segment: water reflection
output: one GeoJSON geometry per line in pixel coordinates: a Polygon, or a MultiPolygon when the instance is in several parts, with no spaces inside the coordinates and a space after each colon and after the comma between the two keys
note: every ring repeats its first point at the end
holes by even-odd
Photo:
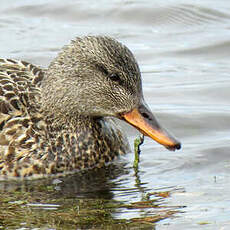
{"type": "Polygon", "coordinates": [[[91,171],[87,173],[71,175],[71,176],[33,181],[15,182],[0,182],[0,188],[2,195],[0,201],[5,209],[4,214],[7,218],[3,220],[0,214],[0,221],[3,221],[3,226],[19,225],[21,223],[26,223],[24,227],[35,227],[42,226],[50,227],[52,222],[56,222],[58,219],[62,222],[61,227],[66,227],[71,219],[71,224],[78,226],[90,228],[93,226],[114,226],[139,227],[143,225],[147,229],[154,229],[154,223],[158,221],[172,216],[179,212],[184,207],[180,206],[168,206],[167,201],[171,193],[179,189],[173,188],[164,188],[156,190],[147,188],[147,183],[142,183],[138,170],[134,171],[133,168],[122,162],[118,162],[115,164],[111,164],[104,168],[91,171]],[[128,178],[134,174],[135,181],[134,187],[128,187],[126,184],[128,178]],[[41,219],[39,224],[32,224],[35,219],[41,219]],[[135,202],[131,197],[137,197],[135,202]],[[26,217],[30,211],[30,218],[26,217]]]}

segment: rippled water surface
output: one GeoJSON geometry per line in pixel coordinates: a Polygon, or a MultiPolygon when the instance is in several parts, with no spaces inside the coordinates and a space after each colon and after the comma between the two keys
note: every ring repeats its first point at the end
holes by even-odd
{"type": "MultiPolygon", "coordinates": [[[[70,210],[72,205],[77,209],[73,212],[81,215],[81,203],[88,204],[90,210],[96,208],[89,202],[102,201],[101,208],[105,207],[109,220],[127,220],[140,223],[137,229],[146,224],[146,229],[218,229],[225,230],[230,229],[230,110],[229,102],[230,94],[229,74],[230,70],[230,1],[219,0],[188,1],[184,0],[152,1],[148,0],[78,1],[45,0],[33,1],[28,0],[14,1],[2,0],[0,8],[0,56],[26,60],[45,67],[63,46],[76,36],[101,34],[112,36],[127,45],[134,53],[139,63],[142,72],[144,93],[147,102],[160,121],[165,126],[181,140],[183,147],[181,151],[171,152],[147,138],[142,146],[141,159],[138,173],[133,170],[132,165],[134,154],[130,153],[111,168],[93,175],[93,179],[88,176],[72,176],[68,178],[62,178],[58,181],[45,182],[52,190],[43,190],[39,187],[42,181],[30,184],[28,190],[25,185],[8,183],[0,184],[2,194],[23,191],[31,198],[25,203],[21,203],[11,197],[9,205],[13,202],[35,212],[45,212],[42,220],[57,210],[64,215],[66,209],[70,210]],[[161,199],[156,199],[157,205],[147,207],[144,201],[148,203],[157,197],[161,199]],[[42,199],[32,198],[40,195],[53,203],[46,205],[42,199]],[[158,215],[163,217],[154,224],[154,217],[158,215]],[[108,203],[113,205],[118,203],[124,206],[108,207],[108,203]]],[[[11,225],[16,229],[34,226],[40,229],[61,229],[56,222],[39,225],[32,225],[29,218],[18,217],[21,223],[11,225]]],[[[138,133],[131,127],[124,125],[131,144],[138,133]]],[[[0,225],[4,230],[7,226],[3,215],[0,210],[0,225]]],[[[64,229],[77,229],[71,218],[64,229]]],[[[104,228],[90,224],[84,228],[104,228]]],[[[93,215],[86,212],[85,216],[93,215]]]]}

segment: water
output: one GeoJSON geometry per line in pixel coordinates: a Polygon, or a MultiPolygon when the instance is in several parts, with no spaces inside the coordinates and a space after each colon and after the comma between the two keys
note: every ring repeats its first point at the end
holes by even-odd
{"type": "MultiPolygon", "coordinates": [[[[65,208],[66,204],[58,200],[61,196],[72,197],[75,203],[83,198],[98,199],[105,199],[109,202],[120,202],[124,204],[128,204],[141,201],[146,194],[161,191],[171,191],[170,196],[164,198],[163,205],[180,212],[156,223],[155,228],[159,230],[171,229],[219,229],[224,230],[230,228],[230,174],[229,143],[230,121],[230,112],[229,101],[230,95],[229,66],[230,40],[230,2],[225,0],[216,1],[212,0],[196,1],[177,0],[173,1],[127,0],[99,1],[63,1],[43,0],[30,2],[29,0],[13,1],[2,0],[0,10],[0,46],[1,56],[26,60],[39,65],[46,66],[63,46],[76,36],[101,34],[112,36],[127,45],[134,53],[140,65],[142,73],[144,94],[147,102],[160,121],[165,126],[181,140],[183,147],[182,151],[170,152],[147,138],[142,148],[141,159],[137,175],[132,168],[134,153],[128,154],[115,169],[112,174],[104,172],[92,180],[85,179],[86,184],[77,178],[66,178],[51,191],[56,196],[53,201],[57,206],[43,206],[58,209],[65,208]],[[72,186],[73,180],[76,186],[72,186]]],[[[131,209],[125,207],[114,209],[111,213],[113,219],[124,219],[141,218],[158,214],[160,209],[152,208],[136,208],[131,209]]],[[[124,125],[131,144],[137,133],[133,128],[124,125]]],[[[2,191],[8,191],[16,187],[8,184],[3,186],[2,191]]],[[[16,185],[17,190],[21,189],[20,185],[16,185]]],[[[48,224],[42,228],[51,228],[48,224]]],[[[42,207],[38,202],[37,208],[42,207]]],[[[163,211],[167,211],[164,206],[163,211]]]]}

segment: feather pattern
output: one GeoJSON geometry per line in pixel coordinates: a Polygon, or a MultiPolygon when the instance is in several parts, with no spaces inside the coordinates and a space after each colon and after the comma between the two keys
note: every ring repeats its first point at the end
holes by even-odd
{"type": "Polygon", "coordinates": [[[41,102],[41,93],[40,86],[46,70],[27,62],[8,59],[0,59],[0,175],[4,178],[37,178],[47,176],[53,174],[71,173],[80,170],[95,167],[100,167],[120,154],[125,153],[128,147],[120,131],[115,127],[113,119],[107,118],[98,120],[90,119],[65,127],[59,126],[52,116],[46,116],[42,110],[41,102]]]}

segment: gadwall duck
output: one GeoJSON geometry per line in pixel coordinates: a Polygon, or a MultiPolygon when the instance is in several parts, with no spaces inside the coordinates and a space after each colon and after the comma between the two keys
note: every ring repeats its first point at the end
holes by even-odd
{"type": "Polygon", "coordinates": [[[140,70],[134,56],[128,48],[112,38],[104,36],[88,36],[77,38],[68,45],[64,47],[58,55],[51,63],[46,70],[26,62],[8,59],[0,59],[0,176],[17,178],[41,177],[53,174],[77,172],[76,171],[101,166],[127,151],[127,143],[125,137],[118,127],[114,118],[125,120],[145,135],[150,137],[170,150],[180,149],[180,143],[165,130],[159,124],[145,103],[143,96],[140,70]]]}

